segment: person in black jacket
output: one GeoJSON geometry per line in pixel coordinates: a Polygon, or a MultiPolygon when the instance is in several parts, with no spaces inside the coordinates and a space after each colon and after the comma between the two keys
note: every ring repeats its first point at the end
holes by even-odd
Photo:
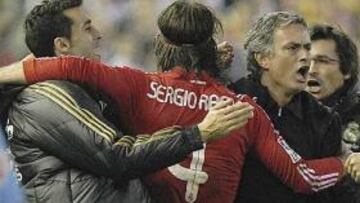
{"type": "MultiPolygon", "coordinates": [[[[104,118],[102,106],[78,85],[62,81],[48,81],[27,87],[16,96],[9,111],[6,129],[11,150],[14,156],[19,172],[18,177],[23,184],[28,201],[33,202],[147,202],[151,201],[146,189],[139,180],[128,181],[135,178],[139,178],[156,170],[179,162],[191,152],[203,148],[203,143],[221,137],[234,129],[243,125],[251,115],[251,108],[244,104],[229,105],[229,102],[220,102],[199,125],[185,128],[179,127],[173,127],[156,132],[152,135],[141,135],[137,137],[125,136],[104,118]],[[234,119],[224,120],[230,116],[234,119]]],[[[36,57],[72,54],[95,58],[99,57],[94,50],[102,37],[81,8],[81,1],[69,0],[54,0],[45,2],[33,9],[27,17],[25,24],[26,42],[29,48],[36,57]]]]}
{"type": "MultiPolygon", "coordinates": [[[[274,124],[289,145],[303,157],[310,159],[338,155],[341,150],[341,123],[338,115],[322,105],[305,90],[310,63],[309,54],[311,43],[306,22],[301,16],[287,12],[272,12],[262,16],[247,34],[245,45],[247,52],[247,68],[250,72],[249,78],[243,78],[234,83],[233,87],[236,93],[248,94],[254,98],[261,107],[267,112],[274,124]]],[[[329,193],[307,196],[294,193],[277,178],[273,176],[257,158],[255,154],[250,152],[247,157],[244,165],[243,178],[236,202],[285,202],[331,202],[331,198],[329,193]]]]}
{"type": "Polygon", "coordinates": [[[316,25],[310,28],[310,35],[312,43],[311,56],[312,61],[310,67],[310,75],[306,90],[322,103],[338,112],[343,122],[344,133],[343,138],[348,142],[354,144],[352,148],[356,151],[359,151],[360,137],[359,127],[360,123],[360,94],[357,86],[358,78],[358,52],[355,44],[344,32],[337,28],[329,25],[316,25]]]}
{"type": "MultiPolygon", "coordinates": [[[[342,120],[343,140],[351,145],[351,149],[356,152],[360,152],[360,94],[357,86],[358,78],[358,53],[356,45],[346,33],[339,29],[333,26],[322,24],[311,26],[310,33],[312,48],[310,52],[311,57],[310,74],[306,90],[322,103],[330,107],[334,111],[338,112],[342,120]]],[[[356,186],[352,180],[348,179],[346,183],[353,188],[356,194],[356,201],[360,203],[360,188],[356,186]]],[[[340,193],[339,195],[345,195],[340,193]]]]}

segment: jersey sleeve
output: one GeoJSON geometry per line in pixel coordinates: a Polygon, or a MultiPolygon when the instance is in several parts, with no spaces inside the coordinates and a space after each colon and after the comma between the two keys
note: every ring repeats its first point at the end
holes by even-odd
{"type": "Polygon", "coordinates": [[[110,97],[120,106],[126,108],[129,114],[134,114],[137,105],[135,97],[139,94],[144,85],[141,85],[146,81],[144,72],[127,67],[112,67],[101,62],[81,57],[69,56],[63,56],[61,57],[54,57],[34,59],[23,62],[24,71],[27,82],[31,84],[34,83],[52,79],[57,80],[67,80],[90,86],[96,91],[101,92],[110,97]],[[140,90],[136,92],[131,90],[133,89],[140,90]]]}
{"type": "Polygon", "coordinates": [[[247,97],[244,100],[255,106],[254,117],[247,125],[248,136],[252,136],[252,148],[258,157],[271,172],[276,176],[281,179],[282,182],[290,187],[297,193],[304,193],[306,194],[320,191],[335,185],[342,178],[343,168],[341,160],[335,157],[331,157],[313,160],[305,160],[290,147],[274,127],[265,111],[253,101],[247,97]]]}

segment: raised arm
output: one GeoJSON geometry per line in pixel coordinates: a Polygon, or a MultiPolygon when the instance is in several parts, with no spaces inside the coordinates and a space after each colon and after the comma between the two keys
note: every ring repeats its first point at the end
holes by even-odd
{"type": "Polygon", "coordinates": [[[143,72],[134,70],[129,68],[113,68],[97,61],[92,60],[80,57],[68,56],[62,56],[64,57],[35,58],[15,63],[6,67],[0,68],[0,84],[7,83],[26,84],[30,84],[52,79],[57,80],[68,80],[86,84],[104,93],[112,98],[115,98],[119,96],[125,100],[123,101],[128,101],[132,95],[129,94],[133,91],[128,90],[130,86],[134,87],[135,83],[134,81],[144,81],[143,72]],[[132,72],[131,76],[129,76],[129,72],[132,72]],[[140,74],[134,74],[134,72],[138,72],[140,74]],[[121,71],[121,75],[117,73],[121,71]]]}
{"type": "MultiPolygon", "coordinates": [[[[91,79],[96,79],[97,74],[93,75],[89,73],[98,73],[103,72],[102,68],[108,68],[110,67],[99,62],[81,57],[64,56],[58,58],[54,57],[48,58],[40,58],[36,59],[32,54],[23,59],[23,60],[4,67],[0,67],[0,84],[8,83],[11,84],[30,84],[50,79],[60,79],[86,82],[89,78],[84,78],[88,76],[96,76],[91,79]],[[82,73],[81,76],[76,73],[82,73]]],[[[234,58],[233,47],[230,43],[224,42],[218,45],[217,61],[220,68],[225,69],[230,66],[234,58]]],[[[111,74],[111,70],[106,70],[105,72],[109,71],[111,74]]]]}

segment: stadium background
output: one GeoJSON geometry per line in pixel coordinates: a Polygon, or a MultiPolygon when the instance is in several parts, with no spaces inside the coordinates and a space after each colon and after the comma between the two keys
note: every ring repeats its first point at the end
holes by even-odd
{"type": "MultiPolygon", "coordinates": [[[[98,27],[103,36],[102,51],[102,60],[110,64],[115,64],[130,65],[143,68],[148,71],[156,70],[152,48],[153,38],[157,32],[156,27],[156,17],[160,10],[173,1],[169,0],[83,0],[85,8],[88,10],[94,25],[98,27]]],[[[198,0],[213,7],[217,15],[223,23],[224,29],[224,36],[219,36],[219,40],[226,40],[231,42],[235,47],[236,55],[234,64],[230,70],[232,79],[236,79],[245,74],[244,68],[242,45],[245,33],[257,17],[265,12],[280,10],[289,10],[297,12],[305,17],[310,25],[317,22],[324,22],[339,26],[359,44],[360,38],[360,0],[324,0],[320,1],[310,0],[198,0]]],[[[24,43],[24,38],[22,25],[26,13],[36,4],[41,0],[0,0],[0,66],[8,64],[25,56],[28,52],[24,43]]]]}

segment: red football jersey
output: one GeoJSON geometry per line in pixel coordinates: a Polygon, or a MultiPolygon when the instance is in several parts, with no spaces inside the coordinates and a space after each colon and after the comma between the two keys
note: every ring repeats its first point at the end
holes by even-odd
{"type": "Polygon", "coordinates": [[[196,74],[177,67],[170,71],[162,73],[146,73],[142,71],[124,67],[112,68],[98,62],[76,57],[63,57],[32,60],[24,63],[24,69],[27,81],[31,83],[49,79],[63,79],[86,83],[105,93],[115,100],[118,107],[121,124],[126,127],[128,131],[134,134],[149,133],[173,125],[188,126],[200,122],[205,116],[210,107],[223,98],[238,101],[249,102],[255,107],[254,116],[242,129],[237,130],[225,138],[204,145],[204,149],[192,153],[183,162],[159,171],[147,177],[146,182],[155,200],[159,202],[217,202],[222,203],[233,202],[240,180],[245,155],[250,148],[254,151],[267,167],[286,184],[293,188],[297,192],[308,193],[321,190],[334,185],[340,178],[343,167],[340,160],[336,158],[330,158],[308,161],[304,160],[290,148],[274,128],[266,113],[251,99],[245,95],[236,95],[211,77],[205,73],[196,74]]]}

